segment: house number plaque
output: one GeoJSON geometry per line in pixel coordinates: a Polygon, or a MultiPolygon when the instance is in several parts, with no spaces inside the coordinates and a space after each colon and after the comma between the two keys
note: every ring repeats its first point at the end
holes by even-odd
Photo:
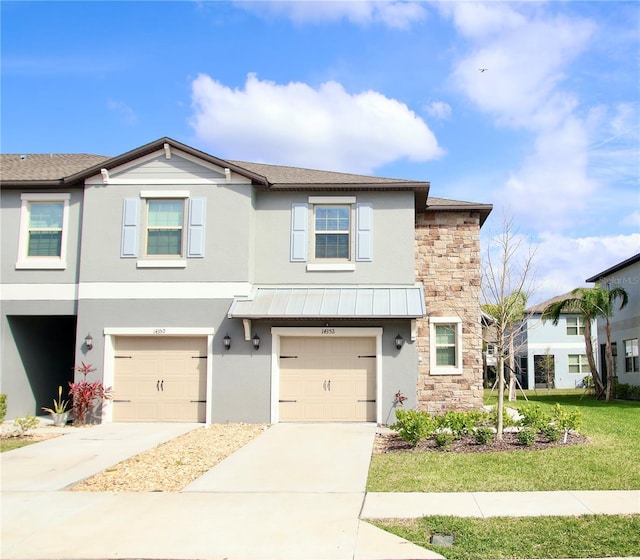
{"type": "Polygon", "coordinates": [[[324,335],[335,335],[336,333],[334,328],[322,328],[321,330],[321,334],[324,335]]]}

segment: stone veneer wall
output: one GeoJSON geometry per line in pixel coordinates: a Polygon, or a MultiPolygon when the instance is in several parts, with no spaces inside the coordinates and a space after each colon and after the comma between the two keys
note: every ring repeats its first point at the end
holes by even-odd
{"type": "Polygon", "coordinates": [[[423,283],[424,287],[427,316],[417,321],[417,348],[420,359],[418,370],[418,408],[434,413],[443,412],[450,409],[461,410],[482,407],[482,337],[480,321],[480,292],[481,270],[480,241],[480,218],[477,212],[450,211],[428,212],[417,214],[415,232],[415,247],[416,281],[423,283]],[[462,321],[462,331],[463,375],[430,375],[430,335],[429,316],[460,317],[462,321]]]}

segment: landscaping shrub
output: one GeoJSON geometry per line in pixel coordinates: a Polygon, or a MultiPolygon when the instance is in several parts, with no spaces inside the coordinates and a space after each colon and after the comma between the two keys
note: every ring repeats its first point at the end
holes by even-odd
{"type": "Polygon", "coordinates": [[[628,400],[640,400],[640,386],[633,385],[622,383],[618,383],[616,386],[615,395],[617,399],[628,400]]]}
{"type": "Polygon", "coordinates": [[[482,445],[490,443],[495,439],[495,433],[492,428],[484,426],[480,426],[475,431],[475,439],[477,443],[482,445]]]}
{"type": "Polygon", "coordinates": [[[523,426],[529,426],[541,431],[550,423],[551,419],[542,409],[539,404],[526,402],[519,407],[518,411],[522,417],[519,422],[523,426]]]}
{"type": "Polygon", "coordinates": [[[83,375],[83,379],[79,382],[69,383],[70,388],[69,394],[72,398],[72,409],[75,423],[81,425],[86,424],[92,411],[94,406],[104,400],[111,399],[111,388],[105,388],[101,381],[95,381],[90,383],[86,380],[86,376],[97,370],[89,364],[82,363],[82,365],[74,368],[83,375]]]}
{"type": "Polygon", "coordinates": [[[14,423],[19,429],[21,434],[23,434],[32,429],[38,426],[39,420],[35,417],[28,414],[23,417],[19,417],[15,418],[14,423]]]}
{"type": "Polygon", "coordinates": [[[537,435],[537,430],[531,426],[525,426],[518,432],[517,439],[518,443],[522,445],[529,446],[533,445],[535,443],[537,435]]]}
{"type": "Polygon", "coordinates": [[[452,445],[454,439],[454,435],[449,431],[444,430],[436,433],[434,439],[437,446],[441,448],[446,448],[452,445]]]}
{"type": "Polygon", "coordinates": [[[559,440],[562,433],[562,430],[554,424],[550,424],[545,427],[542,430],[543,435],[546,437],[549,442],[555,442],[559,440]]]}
{"type": "Polygon", "coordinates": [[[1,394],[0,392],[0,422],[2,422],[5,420],[7,411],[7,395],[5,394],[1,394]]]}
{"type": "Polygon", "coordinates": [[[435,429],[435,422],[428,412],[421,411],[401,409],[396,409],[396,423],[390,426],[390,429],[397,431],[402,439],[415,447],[422,441],[428,439],[433,433],[435,429]]]}
{"type": "MultiPolygon", "coordinates": [[[[507,411],[507,407],[504,407],[502,415],[503,423],[503,427],[510,427],[515,425],[516,421],[509,415],[507,411]]],[[[488,415],[488,420],[490,426],[497,427],[497,406],[494,406],[490,411],[488,415]]]]}
{"type": "Polygon", "coordinates": [[[480,411],[455,411],[451,410],[443,414],[435,417],[436,425],[438,429],[449,430],[457,440],[464,435],[471,434],[481,421],[487,421],[487,414],[480,411]]]}
{"type": "Polygon", "coordinates": [[[551,420],[555,426],[564,431],[564,438],[563,442],[566,444],[569,430],[578,430],[582,423],[582,414],[576,407],[572,410],[568,410],[557,403],[554,407],[551,416],[551,420]]]}

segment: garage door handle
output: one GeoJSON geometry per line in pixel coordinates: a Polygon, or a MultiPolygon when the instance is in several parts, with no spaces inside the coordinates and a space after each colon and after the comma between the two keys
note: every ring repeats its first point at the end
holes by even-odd
{"type": "Polygon", "coordinates": [[[159,391],[160,389],[159,390],[159,385],[160,381],[158,379],[156,385],[156,390],[159,391]]]}
{"type": "Polygon", "coordinates": [[[330,379],[327,383],[328,390],[331,391],[331,381],[330,379]]]}
{"type": "Polygon", "coordinates": [[[163,393],[164,390],[163,387],[163,383],[164,383],[162,379],[160,382],[160,389],[163,393]]]}

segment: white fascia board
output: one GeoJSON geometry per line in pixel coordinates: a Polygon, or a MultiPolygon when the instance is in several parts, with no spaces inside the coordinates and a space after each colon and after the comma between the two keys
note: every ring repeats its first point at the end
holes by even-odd
{"type": "Polygon", "coordinates": [[[215,332],[213,328],[189,327],[157,327],[105,327],[103,333],[104,335],[121,336],[186,336],[213,335],[215,332]]]}
{"type": "Polygon", "coordinates": [[[551,352],[555,349],[581,349],[584,353],[586,346],[583,338],[581,342],[566,342],[558,343],[560,342],[537,343],[529,343],[525,346],[530,349],[539,349],[544,350],[549,349],[551,352]]]}
{"type": "Polygon", "coordinates": [[[215,283],[181,282],[97,282],[93,283],[81,283],[78,290],[79,299],[92,299],[96,300],[107,299],[232,299],[236,297],[245,297],[250,293],[251,287],[250,283],[238,282],[215,283]]]}
{"type": "Polygon", "coordinates": [[[307,201],[311,204],[356,204],[356,197],[352,196],[309,196],[307,201]]]}
{"type": "Polygon", "coordinates": [[[323,337],[327,338],[334,337],[368,337],[381,336],[383,332],[383,327],[290,327],[272,327],[271,331],[273,335],[284,336],[313,337],[323,337]]]}

